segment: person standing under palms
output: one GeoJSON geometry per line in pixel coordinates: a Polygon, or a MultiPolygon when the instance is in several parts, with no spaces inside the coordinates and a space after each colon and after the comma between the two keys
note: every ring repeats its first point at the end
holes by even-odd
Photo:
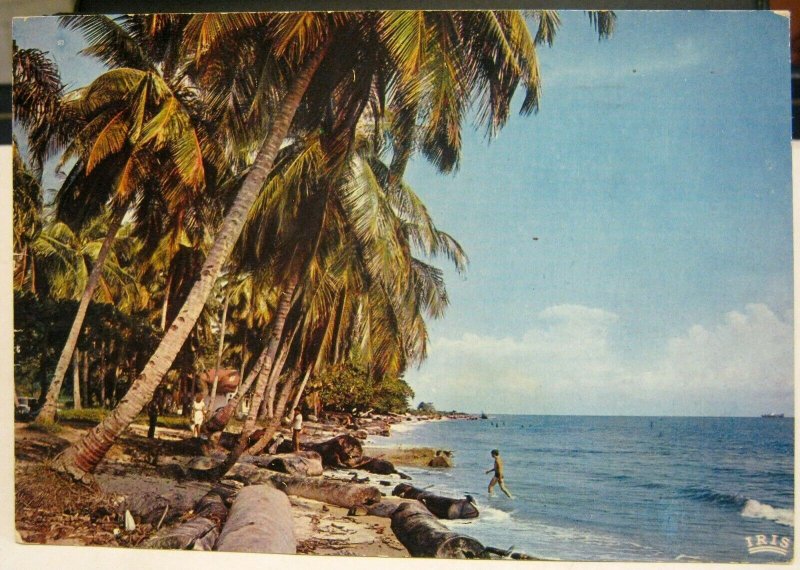
{"type": "Polygon", "coordinates": [[[300,407],[299,406],[294,409],[294,413],[292,425],[292,436],[293,448],[295,452],[300,452],[300,434],[302,430],[303,416],[302,416],[300,407]]]}
{"type": "Polygon", "coordinates": [[[202,391],[196,395],[195,400],[192,405],[192,431],[193,437],[197,438],[200,437],[200,429],[205,419],[206,411],[206,406],[202,391]]]}

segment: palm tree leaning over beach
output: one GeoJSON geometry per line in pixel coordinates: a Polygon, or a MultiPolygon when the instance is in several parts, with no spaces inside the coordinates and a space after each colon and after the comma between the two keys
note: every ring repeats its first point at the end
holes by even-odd
{"type": "Polygon", "coordinates": [[[289,378],[285,384],[273,419],[251,452],[260,452],[272,436],[285,412],[286,398],[293,391],[297,402],[312,370],[347,361],[358,354],[370,362],[374,378],[401,373],[409,364],[421,362],[424,357],[427,337],[423,316],[442,316],[447,298],[439,270],[414,258],[413,250],[420,250],[427,256],[445,255],[462,271],[467,259],[456,241],[436,228],[419,200],[407,186],[401,183],[388,188],[388,170],[376,156],[371,144],[365,144],[353,151],[345,174],[337,184],[322,172],[316,178],[329,184],[325,229],[321,228],[315,255],[308,260],[300,313],[302,326],[294,369],[305,370],[304,374],[289,378]]]}
{"type": "MultiPolygon", "coordinates": [[[[384,114],[387,100],[405,99],[398,107],[412,109],[405,118],[421,116],[429,126],[429,134],[420,144],[424,154],[443,170],[457,166],[461,123],[471,101],[477,101],[480,120],[493,132],[504,125],[512,96],[521,82],[527,91],[522,111],[531,112],[535,107],[540,87],[534,40],[519,12],[486,12],[389,12],[268,14],[257,25],[286,81],[268,133],[220,227],[198,281],[159,346],[118,407],[106,419],[56,459],[54,466],[78,479],[88,478],[112,444],[149,400],[191,330],[243,228],[247,215],[268,177],[281,144],[290,135],[293,122],[299,131],[322,128],[326,136],[326,154],[342,154],[347,147],[358,118],[368,104],[379,114],[384,114]]],[[[220,42],[229,29],[217,25],[220,42]]],[[[218,16],[220,22],[232,23],[223,16],[218,16]]],[[[240,22],[231,25],[235,33],[240,22]]]]}

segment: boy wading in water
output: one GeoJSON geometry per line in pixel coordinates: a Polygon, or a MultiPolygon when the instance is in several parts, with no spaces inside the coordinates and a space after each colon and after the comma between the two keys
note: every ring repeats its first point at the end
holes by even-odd
{"type": "Polygon", "coordinates": [[[493,489],[496,484],[499,484],[499,487],[508,498],[513,498],[509,491],[507,489],[504,484],[504,480],[503,463],[498,450],[496,449],[491,451],[491,455],[494,459],[494,467],[484,472],[487,474],[494,471],[494,475],[489,484],[488,489],[488,495],[493,496],[493,489]]]}

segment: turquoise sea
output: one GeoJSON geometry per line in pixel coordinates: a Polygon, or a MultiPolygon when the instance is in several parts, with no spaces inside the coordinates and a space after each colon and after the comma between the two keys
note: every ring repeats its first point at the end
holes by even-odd
{"type": "Polygon", "coordinates": [[[574,560],[602,560],[784,562],[792,559],[794,539],[794,418],[611,417],[495,415],[486,420],[449,420],[396,425],[391,438],[373,438],[376,445],[432,446],[454,451],[455,465],[452,469],[405,469],[415,485],[447,496],[473,495],[481,511],[480,517],[472,521],[453,521],[445,523],[489,545],[516,550],[547,559],[574,560]],[[486,488],[491,476],[483,473],[493,465],[490,450],[498,447],[505,462],[507,486],[515,497],[511,501],[495,488],[495,496],[489,499],[486,488]],[[777,548],[755,548],[762,541],[777,548]]]}

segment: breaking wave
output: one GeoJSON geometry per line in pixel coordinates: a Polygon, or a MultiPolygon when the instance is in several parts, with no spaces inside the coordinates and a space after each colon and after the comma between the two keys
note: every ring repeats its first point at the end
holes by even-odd
{"type": "Polygon", "coordinates": [[[759,518],[773,521],[779,524],[787,526],[794,526],[794,512],[790,509],[777,508],[770,505],[761,503],[753,499],[748,499],[745,504],[741,514],[742,517],[751,518],[759,518]]]}

